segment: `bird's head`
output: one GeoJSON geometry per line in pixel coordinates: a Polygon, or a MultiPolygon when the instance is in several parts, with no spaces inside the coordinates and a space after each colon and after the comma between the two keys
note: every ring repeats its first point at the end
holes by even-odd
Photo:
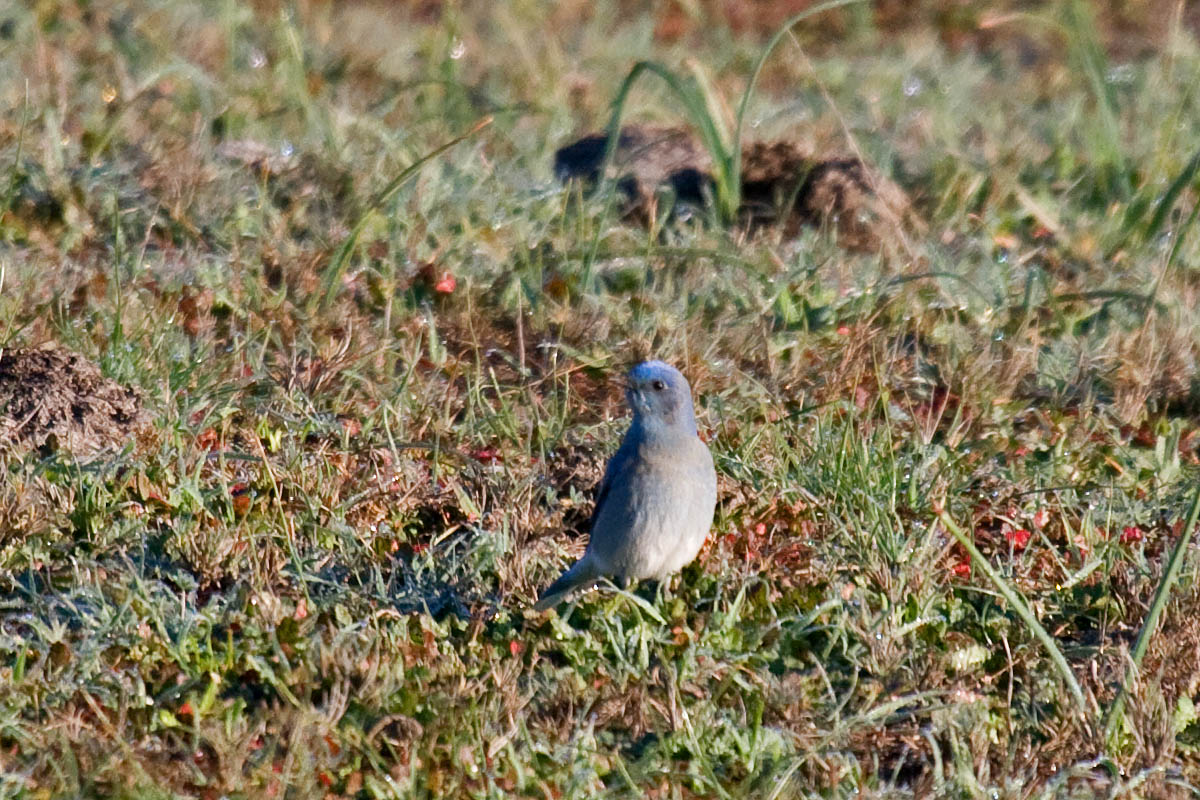
{"type": "Polygon", "coordinates": [[[697,433],[689,383],[678,370],[664,362],[655,360],[643,362],[634,367],[628,375],[626,397],[636,420],[646,427],[682,430],[692,434],[697,433]]]}

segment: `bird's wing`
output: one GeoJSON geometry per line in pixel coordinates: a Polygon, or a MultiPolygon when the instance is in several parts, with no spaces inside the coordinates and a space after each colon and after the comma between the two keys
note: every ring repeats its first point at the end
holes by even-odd
{"type": "Polygon", "coordinates": [[[627,438],[622,444],[609,462],[604,475],[600,483],[595,502],[592,518],[593,524],[599,517],[602,508],[609,495],[614,481],[629,465],[636,453],[636,447],[630,446],[627,438]]]}
{"type": "MultiPolygon", "coordinates": [[[[602,575],[589,544],[589,551],[578,561],[543,592],[534,607],[539,611],[544,611],[556,604],[578,588],[595,581],[602,575]]],[[[629,446],[624,442],[608,463],[597,492],[592,519],[593,535],[596,522],[614,484],[631,463],[636,452],[636,446],[629,446]]]]}

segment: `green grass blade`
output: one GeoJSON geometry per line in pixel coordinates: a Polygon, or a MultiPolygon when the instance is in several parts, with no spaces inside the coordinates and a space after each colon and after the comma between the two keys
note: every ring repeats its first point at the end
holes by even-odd
{"type": "MultiPolygon", "coordinates": [[[[1159,193],[1153,181],[1146,181],[1141,191],[1126,207],[1119,237],[1115,245],[1109,247],[1108,256],[1128,244],[1138,225],[1142,223],[1150,207],[1154,205],[1155,211],[1149,222],[1136,233],[1142,242],[1150,241],[1160,233],[1183,191],[1194,181],[1200,169],[1200,151],[1197,151],[1157,201],[1153,200],[1159,193]]],[[[1176,249],[1182,238],[1182,231],[1175,238],[1176,249]]],[[[1184,230],[1191,225],[1185,225],[1184,230]]]]}
{"type": "MultiPolygon", "coordinates": [[[[643,73],[653,74],[663,80],[683,105],[691,122],[695,125],[706,148],[712,157],[718,172],[728,172],[724,165],[729,161],[731,146],[723,140],[718,122],[714,120],[703,92],[694,85],[689,85],[683,78],[661,63],[650,61],[638,61],[631,70],[623,82],[613,103],[613,110],[608,127],[608,144],[601,169],[607,169],[615,149],[625,103],[635,83],[643,73]]],[[[725,206],[732,204],[736,208],[736,195],[722,201],[721,193],[732,189],[718,176],[718,202],[725,206]]]]}
{"type": "Polygon", "coordinates": [[[703,67],[697,62],[691,61],[688,66],[692,74],[698,103],[692,113],[701,127],[701,132],[714,164],[719,217],[727,223],[733,221],[740,206],[741,182],[737,168],[740,161],[740,152],[737,141],[731,134],[727,126],[721,99],[703,67]]]}
{"type": "MultiPolygon", "coordinates": [[[[718,125],[709,113],[707,100],[702,90],[686,83],[678,74],[659,62],[644,60],[636,63],[625,77],[612,103],[612,109],[606,131],[606,148],[597,172],[602,179],[606,176],[618,145],[624,109],[633,87],[643,74],[653,74],[663,80],[684,106],[689,118],[696,127],[717,171],[716,180],[717,204],[723,221],[732,222],[739,202],[740,184],[731,180],[730,166],[733,158],[721,136],[718,125]]],[[[593,269],[603,231],[602,226],[598,226],[584,260],[583,286],[591,289],[593,269]]],[[[610,213],[615,197],[616,187],[614,182],[609,182],[605,196],[604,217],[610,213]]]]}
{"type": "Polygon", "coordinates": [[[751,75],[750,81],[741,98],[736,115],[734,139],[732,146],[734,162],[732,172],[740,178],[740,162],[741,140],[745,117],[750,100],[755,90],[762,71],[769,56],[796,24],[804,20],[829,10],[864,2],[866,0],[827,0],[794,15],[784,22],[774,33],[760,53],[751,75]]]}
{"type": "Polygon", "coordinates": [[[1197,151],[1180,173],[1167,189],[1158,205],[1152,218],[1142,232],[1143,241],[1148,241],[1154,238],[1162,229],[1169,215],[1173,210],[1180,195],[1195,178],[1200,168],[1200,151],[1197,151]]]}
{"type": "Polygon", "coordinates": [[[16,191],[29,117],[29,92],[28,81],[26,79],[24,100],[22,108],[21,120],[18,130],[16,139],[12,165],[9,172],[9,178],[4,198],[0,206],[0,219],[12,209],[14,195],[16,191]]]}
{"type": "Polygon", "coordinates": [[[1123,719],[1124,709],[1129,690],[1147,650],[1151,639],[1157,629],[1159,621],[1179,574],[1200,514],[1200,486],[1194,492],[1183,529],[1169,559],[1167,568],[1158,586],[1151,606],[1134,646],[1129,671],[1105,723],[1105,742],[1110,751],[1114,748],[1116,735],[1123,719]]]}
{"type": "Polygon", "coordinates": [[[1118,118],[1119,112],[1117,94],[1108,79],[1109,66],[1107,57],[1100,43],[1092,10],[1081,0],[1068,0],[1064,3],[1062,23],[1071,56],[1085,75],[1096,105],[1098,124],[1094,130],[1101,148],[1095,160],[1097,166],[1111,170],[1105,178],[1110,187],[1125,200],[1130,189],[1118,118]]]}
{"type": "Polygon", "coordinates": [[[330,306],[337,295],[340,282],[364,228],[380,207],[411,179],[417,175],[423,166],[456,145],[470,138],[493,122],[490,116],[479,121],[467,132],[439,146],[418,159],[402,171],[379,192],[371,200],[342,244],[335,253],[325,274],[324,283],[320,296],[320,307],[324,309],[330,306]]]}
{"type": "MultiPolygon", "coordinates": [[[[866,0],[828,0],[791,17],[775,33],[758,58],[748,86],[739,103],[734,136],[731,141],[719,114],[719,105],[713,88],[698,68],[693,68],[694,78],[691,85],[661,63],[645,60],[637,62],[623,81],[613,102],[613,109],[607,129],[607,145],[599,173],[605,175],[615,150],[625,104],[634,84],[643,73],[649,72],[661,78],[681,101],[713,161],[717,209],[720,219],[727,224],[735,219],[740,203],[741,179],[741,136],[747,107],[767,58],[793,26],[803,20],[828,10],[861,2],[866,0]]],[[[590,275],[590,265],[594,258],[594,251],[585,271],[590,275]]]]}
{"type": "Polygon", "coordinates": [[[1087,719],[1091,713],[1080,685],[1069,664],[1054,640],[1040,623],[1024,600],[991,565],[975,546],[973,541],[950,517],[943,508],[937,512],[939,520],[968,552],[973,562],[985,574],[1022,620],[1033,635],[1041,642],[1069,688],[1078,706],[1080,718],[1087,719]]]}

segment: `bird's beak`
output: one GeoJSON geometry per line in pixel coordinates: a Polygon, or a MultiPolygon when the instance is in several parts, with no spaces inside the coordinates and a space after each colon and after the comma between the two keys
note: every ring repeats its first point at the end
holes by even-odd
{"type": "Polygon", "coordinates": [[[636,409],[637,393],[633,383],[625,378],[621,378],[619,382],[627,402],[631,409],[636,409]]]}

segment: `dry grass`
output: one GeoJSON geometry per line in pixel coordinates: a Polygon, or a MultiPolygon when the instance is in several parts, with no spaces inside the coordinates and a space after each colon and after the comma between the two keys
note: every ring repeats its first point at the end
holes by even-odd
{"type": "MultiPolygon", "coordinates": [[[[0,794],[16,796],[694,797],[1194,795],[1200,785],[1195,558],[1192,554],[1130,692],[1124,724],[1110,746],[1101,733],[1198,476],[1195,184],[1187,165],[1200,125],[1190,97],[1200,56],[1187,7],[1140,27],[1101,4],[1097,28],[1053,28],[996,5],[977,10],[927,3],[900,28],[891,4],[845,11],[802,28],[772,61],[749,114],[757,139],[791,138],[807,152],[852,152],[907,190],[929,229],[886,256],[844,250],[830,230],[736,232],[692,219],[641,230],[553,179],[554,149],[606,120],[607,103],[635,59],[704,62],[723,97],[738,97],[770,14],[743,3],[673,5],[648,15],[619,3],[464,8],[431,3],[188,8],[98,4],[12,9],[1,30],[0,93],[0,344],[6,353],[51,343],[81,355],[112,385],[138,392],[151,426],[115,433],[120,452],[72,452],[68,436],[0,452],[0,794]],[[694,385],[699,421],[718,463],[720,504],[710,543],[671,587],[596,592],[552,615],[533,615],[528,601],[584,544],[593,488],[626,422],[616,375],[650,353],[679,365],[694,385]],[[1094,707],[1082,720],[1044,648],[936,520],[943,502],[996,570],[1029,601],[1094,707]],[[389,179],[488,115],[494,122],[422,169],[369,219],[328,304],[322,300],[341,245],[389,179]],[[1069,59],[1093,39],[1107,45],[1101,95],[1069,59]],[[1116,141],[1102,133],[1105,108],[1120,122],[1116,141]]],[[[680,124],[667,96],[647,84],[626,112],[651,124],[680,124]]],[[[1062,6],[1035,7],[1043,21],[1065,19],[1062,6]]]]}

